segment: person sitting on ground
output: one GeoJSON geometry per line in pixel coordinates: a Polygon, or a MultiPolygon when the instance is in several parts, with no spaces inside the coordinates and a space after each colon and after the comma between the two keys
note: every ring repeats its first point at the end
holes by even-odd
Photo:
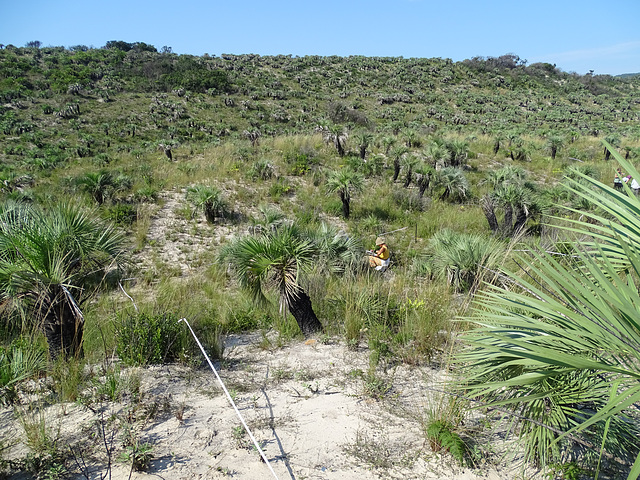
{"type": "Polygon", "coordinates": [[[614,177],[614,180],[613,185],[615,189],[622,189],[622,179],[623,175],[620,168],[618,168],[614,177]]]}
{"type": "Polygon", "coordinates": [[[379,271],[387,268],[390,262],[390,252],[388,247],[385,242],[384,238],[378,236],[376,240],[376,247],[378,248],[369,255],[369,265],[379,271]]]}

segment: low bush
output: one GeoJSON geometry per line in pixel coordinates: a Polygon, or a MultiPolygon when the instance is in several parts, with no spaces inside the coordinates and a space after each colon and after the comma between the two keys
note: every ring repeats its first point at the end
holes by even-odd
{"type": "Polygon", "coordinates": [[[122,362],[128,365],[143,365],[160,364],[187,360],[194,349],[194,343],[187,329],[178,323],[178,317],[173,313],[152,314],[140,312],[141,313],[124,313],[116,322],[116,352],[122,362]]]}

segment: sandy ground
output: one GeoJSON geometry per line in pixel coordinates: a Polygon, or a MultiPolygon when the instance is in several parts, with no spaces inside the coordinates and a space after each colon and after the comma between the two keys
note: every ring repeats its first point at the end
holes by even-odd
{"type": "MultiPolygon", "coordinates": [[[[83,406],[76,404],[52,406],[47,410],[47,425],[56,431],[61,445],[87,444],[85,449],[74,447],[79,462],[67,462],[74,474],[64,478],[160,479],[201,479],[234,478],[250,480],[277,478],[281,480],[326,479],[346,480],[397,479],[512,480],[516,478],[544,478],[539,474],[524,472],[510,442],[504,440],[499,430],[484,431],[472,448],[482,452],[475,468],[462,467],[445,452],[434,453],[423,435],[423,422],[428,412],[441,404],[442,371],[428,366],[415,367],[400,365],[377,369],[380,384],[373,386],[365,380],[370,358],[366,349],[351,350],[338,343],[298,342],[278,348],[264,349],[262,336],[228,337],[223,361],[214,364],[244,420],[263,449],[274,472],[263,462],[213,373],[208,367],[197,370],[175,365],[123,371],[122,382],[135,377],[141,380],[139,401],[124,397],[118,404],[103,402],[83,406]],[[131,472],[130,464],[116,461],[123,449],[123,428],[129,425],[140,443],[151,445],[151,460],[145,472],[131,472]],[[112,450],[113,466],[109,470],[106,444],[112,450]],[[98,430],[99,419],[117,419],[98,430]],[[79,467],[83,463],[86,467],[84,476],[79,467]]],[[[24,437],[10,410],[6,408],[0,412],[2,437],[19,439],[24,437]]],[[[464,413],[466,431],[477,431],[481,419],[464,413]]],[[[23,458],[27,451],[25,446],[18,443],[3,458],[23,458]]],[[[31,478],[21,473],[9,478],[31,478]]]]}

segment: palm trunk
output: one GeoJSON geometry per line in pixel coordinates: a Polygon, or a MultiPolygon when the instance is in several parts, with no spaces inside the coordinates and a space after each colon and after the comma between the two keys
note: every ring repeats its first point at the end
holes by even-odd
{"type": "Polygon", "coordinates": [[[512,232],[513,224],[513,209],[511,205],[506,205],[505,208],[504,222],[503,226],[504,232],[508,234],[512,232]]]}
{"type": "Polygon", "coordinates": [[[300,289],[295,297],[291,298],[288,305],[290,313],[292,314],[305,337],[321,331],[323,330],[322,324],[319,321],[314,311],[309,297],[304,290],[300,289]]]}
{"type": "Polygon", "coordinates": [[[412,180],[412,170],[413,169],[409,168],[406,175],[405,180],[405,182],[403,186],[404,188],[408,188],[412,180]]]}
{"type": "Polygon", "coordinates": [[[400,164],[399,159],[395,159],[397,160],[394,160],[394,171],[393,182],[396,182],[400,172],[400,164]]]}
{"type": "Polygon", "coordinates": [[[48,344],[49,355],[52,360],[56,360],[61,354],[66,358],[73,356],[75,357],[82,356],[82,344],[84,323],[82,319],[76,317],[69,303],[65,301],[59,301],[52,304],[43,321],[42,329],[48,344]]]}
{"type": "Polygon", "coordinates": [[[495,212],[495,208],[494,203],[489,196],[484,196],[481,201],[481,207],[486,218],[489,224],[492,233],[497,233],[499,226],[495,212]]]}
{"type": "Polygon", "coordinates": [[[527,210],[524,208],[519,208],[516,217],[516,221],[513,229],[513,233],[515,234],[525,227],[526,222],[528,218],[527,210]]]}
{"type": "Polygon", "coordinates": [[[430,183],[430,177],[427,175],[420,175],[420,176],[417,181],[417,182],[419,189],[419,197],[423,197],[424,194],[430,183]]]}
{"type": "Polygon", "coordinates": [[[350,198],[347,194],[341,193],[340,196],[342,203],[342,208],[345,219],[348,219],[350,215],[350,198]]]}

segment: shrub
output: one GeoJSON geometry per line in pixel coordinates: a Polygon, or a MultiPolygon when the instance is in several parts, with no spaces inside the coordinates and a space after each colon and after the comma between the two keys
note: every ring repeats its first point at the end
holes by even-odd
{"type": "Polygon", "coordinates": [[[185,361],[193,347],[193,343],[188,331],[178,323],[178,317],[172,313],[155,314],[143,313],[125,313],[116,323],[116,352],[123,363],[130,365],[140,365],[160,364],[180,360],[185,361]]]}
{"type": "Polygon", "coordinates": [[[118,225],[123,226],[128,226],[132,225],[137,218],[137,209],[134,205],[123,203],[120,203],[109,206],[107,209],[106,212],[107,219],[118,225]]]}

